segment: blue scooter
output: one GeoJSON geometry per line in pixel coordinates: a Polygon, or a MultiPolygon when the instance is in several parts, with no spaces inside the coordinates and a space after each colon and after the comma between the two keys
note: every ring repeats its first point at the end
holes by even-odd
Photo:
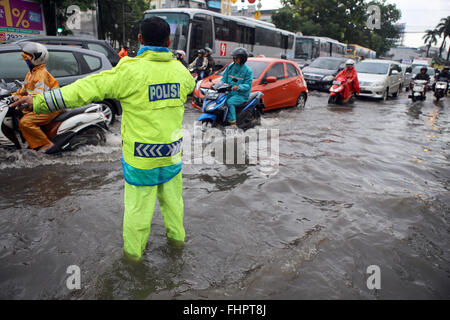
{"type": "MultiPolygon", "coordinates": [[[[197,120],[202,122],[204,124],[211,123],[211,126],[216,127],[225,127],[227,124],[227,116],[229,108],[226,102],[228,96],[228,92],[232,90],[232,85],[220,82],[213,85],[211,89],[208,90],[205,96],[202,108],[202,114],[197,120]]],[[[263,106],[261,99],[263,92],[254,92],[250,94],[248,101],[236,107],[236,117],[237,127],[246,130],[261,124],[261,115],[263,106]]]]}

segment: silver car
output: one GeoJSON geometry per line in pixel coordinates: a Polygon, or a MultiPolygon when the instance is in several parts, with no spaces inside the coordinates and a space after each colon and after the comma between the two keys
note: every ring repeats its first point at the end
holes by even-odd
{"type": "Polygon", "coordinates": [[[355,65],[360,86],[360,93],[358,96],[375,98],[383,100],[383,101],[387,99],[389,95],[397,97],[400,92],[402,84],[402,78],[401,69],[398,62],[389,60],[373,59],[366,59],[355,65]]]}
{"type": "MultiPolygon", "coordinates": [[[[113,68],[111,64],[104,54],[93,51],[71,46],[56,46],[46,45],[49,52],[49,59],[47,63],[47,69],[58,82],[61,87],[71,83],[88,75],[89,75],[113,68]]],[[[0,79],[4,79],[7,82],[11,82],[17,79],[23,81],[29,70],[28,66],[21,57],[22,48],[26,43],[20,43],[16,44],[6,44],[0,46],[0,79]]],[[[119,101],[106,99],[102,102],[105,106],[104,112],[108,117],[108,125],[114,121],[116,115],[120,115],[122,111],[119,101]]]]}
{"type": "Polygon", "coordinates": [[[409,90],[412,78],[411,70],[412,71],[411,65],[405,64],[400,64],[400,66],[402,70],[403,81],[402,86],[407,91],[409,90]]]}

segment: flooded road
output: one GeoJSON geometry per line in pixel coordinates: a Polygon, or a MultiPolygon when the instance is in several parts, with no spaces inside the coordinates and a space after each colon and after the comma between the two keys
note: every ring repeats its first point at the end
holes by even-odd
{"type": "MultiPolygon", "coordinates": [[[[36,154],[32,151],[0,152],[0,299],[378,299],[450,299],[450,99],[434,104],[429,94],[427,101],[411,103],[406,92],[385,102],[358,100],[350,107],[327,107],[328,94],[312,91],[304,110],[290,108],[264,114],[261,129],[279,129],[279,163],[272,174],[263,174],[258,165],[196,164],[192,162],[183,165],[186,241],[184,249],[172,248],[166,241],[164,224],[157,207],[143,263],[131,264],[122,259],[123,179],[120,162],[121,153],[120,124],[116,123],[107,137],[108,145],[100,147],[85,147],[72,153],[54,157],[36,154]],[[81,290],[71,290],[66,287],[69,265],[78,265],[81,271],[81,290]],[[369,289],[367,268],[374,265],[380,268],[381,289],[369,289]]],[[[192,132],[199,111],[187,107],[183,128],[192,132]]]]}

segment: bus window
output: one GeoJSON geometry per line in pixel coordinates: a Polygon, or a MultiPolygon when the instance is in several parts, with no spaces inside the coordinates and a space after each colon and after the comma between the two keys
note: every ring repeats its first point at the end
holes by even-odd
{"type": "Polygon", "coordinates": [[[224,41],[240,42],[240,38],[238,38],[237,31],[238,26],[236,22],[232,21],[227,21],[223,19],[215,17],[214,18],[214,23],[216,39],[224,41]]]}
{"type": "MultiPolygon", "coordinates": [[[[297,38],[296,40],[295,53],[295,58],[298,59],[312,59],[313,55],[313,39],[305,38],[297,38]]],[[[315,50],[317,53],[317,49],[315,45],[315,50]]]]}
{"type": "Polygon", "coordinates": [[[257,45],[264,46],[268,46],[281,48],[282,46],[282,35],[280,32],[263,28],[259,27],[256,27],[255,38],[255,44],[257,45]]]}
{"type": "Polygon", "coordinates": [[[288,49],[292,49],[293,47],[294,41],[294,37],[293,35],[289,35],[288,38],[288,49]]]}
{"type": "Polygon", "coordinates": [[[255,35],[254,29],[246,26],[238,25],[238,27],[240,30],[240,43],[247,44],[254,44],[254,33],[255,35]]]}
{"type": "Polygon", "coordinates": [[[163,19],[169,24],[170,28],[170,37],[171,43],[169,48],[173,50],[181,50],[186,51],[187,39],[188,35],[189,17],[187,14],[181,13],[155,13],[151,12],[145,14],[144,17],[145,19],[150,17],[155,16],[159,17],[163,19]]]}
{"type": "Polygon", "coordinates": [[[191,61],[195,56],[195,51],[203,48],[208,47],[213,48],[213,44],[214,44],[212,36],[212,21],[211,16],[206,15],[202,14],[196,14],[192,22],[191,39],[190,48],[190,52],[189,56],[191,61]]]}

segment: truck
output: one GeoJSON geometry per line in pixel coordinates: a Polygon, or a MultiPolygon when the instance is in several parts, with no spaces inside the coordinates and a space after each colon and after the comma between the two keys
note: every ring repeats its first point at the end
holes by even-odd
{"type": "Polygon", "coordinates": [[[428,67],[431,67],[432,65],[432,58],[418,57],[414,59],[412,63],[412,67],[414,70],[414,67],[422,65],[424,65],[428,67]]]}

